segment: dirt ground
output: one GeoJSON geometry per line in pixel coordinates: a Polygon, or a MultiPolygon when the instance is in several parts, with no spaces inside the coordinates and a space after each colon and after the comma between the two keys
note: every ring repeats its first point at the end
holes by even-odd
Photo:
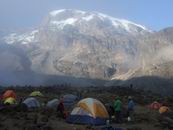
{"type": "MultiPolygon", "coordinates": [[[[0,130],[91,130],[100,130],[100,129],[105,126],[94,126],[78,125],[70,124],[66,123],[63,119],[58,118],[55,116],[48,117],[41,115],[38,116],[38,120],[39,121],[35,122],[35,113],[27,113],[27,118],[26,115],[24,113],[16,114],[15,112],[15,115],[3,116],[1,114],[1,117],[0,130]]],[[[127,124],[129,123],[117,124],[113,123],[112,126],[118,128],[122,128],[125,130],[131,129],[132,130],[164,130],[159,126],[155,126],[155,124],[144,122],[139,122],[141,123],[127,124]]]]}
{"type": "MultiPolygon", "coordinates": [[[[104,104],[110,103],[113,102],[113,96],[117,95],[120,96],[123,102],[124,108],[126,108],[127,104],[127,98],[129,95],[133,96],[136,104],[135,111],[135,121],[132,125],[132,123],[128,123],[126,117],[124,117],[124,122],[121,124],[117,124],[114,122],[110,125],[117,128],[121,128],[125,130],[164,130],[164,128],[159,121],[159,115],[158,111],[154,110],[150,110],[147,106],[147,104],[152,102],[155,99],[159,97],[159,98],[163,98],[163,97],[149,93],[142,92],[138,90],[131,90],[123,88],[111,89],[89,88],[90,89],[81,90],[74,88],[57,88],[53,88],[50,87],[46,88],[26,88],[28,89],[22,88],[12,88],[16,91],[18,98],[19,101],[21,97],[22,98],[26,98],[33,90],[40,90],[45,96],[37,99],[41,102],[44,102],[54,98],[58,98],[64,94],[69,93],[76,94],[77,90],[81,92],[83,97],[90,97],[98,99],[104,104]]],[[[0,111],[0,130],[100,130],[100,129],[105,126],[94,126],[80,125],[68,124],[65,120],[60,118],[55,110],[48,110],[44,108],[41,108],[36,110],[32,110],[25,112],[21,112],[16,110],[12,108],[12,109],[5,111],[0,111]]],[[[1,90],[2,93],[5,90],[1,90]]],[[[73,108],[71,108],[70,112],[73,108]]]]}

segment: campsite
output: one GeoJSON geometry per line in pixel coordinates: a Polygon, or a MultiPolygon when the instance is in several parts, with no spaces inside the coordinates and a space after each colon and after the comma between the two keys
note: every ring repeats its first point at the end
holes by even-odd
{"type": "Polygon", "coordinates": [[[173,130],[173,0],[0,0],[0,130],[173,130]]]}
{"type": "Polygon", "coordinates": [[[163,107],[161,110],[161,104],[158,102],[164,102],[168,104],[170,111],[173,107],[173,98],[170,96],[164,96],[157,94],[155,94],[149,91],[145,91],[129,88],[131,87],[111,87],[107,88],[95,87],[82,88],[74,87],[28,87],[24,89],[21,87],[11,87],[7,88],[1,88],[1,106],[4,98],[9,99],[3,102],[9,104],[0,108],[0,129],[3,130],[163,130],[167,129],[172,130],[173,128],[173,122],[171,125],[171,118],[167,118],[173,116],[171,112],[169,116],[161,117],[160,111],[164,112],[167,110],[163,107]],[[109,109],[114,100],[118,95],[122,101],[123,105],[123,123],[116,123],[114,117],[115,116],[109,117],[110,110],[109,109]],[[127,120],[126,112],[128,96],[132,95],[135,103],[135,109],[134,122],[132,123],[127,120]],[[61,98],[63,98],[64,105],[66,112],[66,119],[61,118],[61,116],[56,110],[61,98]],[[24,105],[19,106],[20,102],[23,102],[24,105]],[[108,129],[108,127],[112,127],[115,129],[108,129]]]}

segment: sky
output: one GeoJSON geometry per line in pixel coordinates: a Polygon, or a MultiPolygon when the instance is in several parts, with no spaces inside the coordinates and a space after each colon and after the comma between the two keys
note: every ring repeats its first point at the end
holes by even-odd
{"type": "Polygon", "coordinates": [[[118,18],[122,18],[145,26],[150,29],[153,30],[157,31],[170,26],[173,26],[173,0],[0,0],[0,29],[15,29],[30,28],[39,26],[40,24],[48,13],[53,10],[64,9],[76,9],[86,11],[95,11],[107,14],[108,15],[118,18]]]}

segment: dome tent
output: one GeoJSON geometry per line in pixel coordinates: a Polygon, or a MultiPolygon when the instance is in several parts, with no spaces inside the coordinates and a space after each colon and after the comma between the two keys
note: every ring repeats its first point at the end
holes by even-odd
{"type": "Polygon", "coordinates": [[[49,108],[57,108],[58,104],[59,104],[59,100],[58,99],[54,99],[49,101],[48,102],[46,106],[49,108]]]}
{"type": "Polygon", "coordinates": [[[70,115],[67,119],[68,124],[69,123],[77,124],[81,124],[98,125],[102,125],[106,124],[106,121],[109,117],[108,113],[104,105],[99,101],[95,99],[91,98],[86,98],[78,102],[77,106],[74,108],[70,115]]]}
{"type": "Polygon", "coordinates": [[[160,106],[159,113],[161,114],[166,113],[170,111],[170,108],[166,106],[162,106],[161,108],[160,106]]]}
{"type": "Polygon", "coordinates": [[[39,102],[36,98],[32,97],[30,97],[26,99],[22,102],[29,108],[36,108],[40,107],[40,103],[39,102]]]}
{"type": "Polygon", "coordinates": [[[16,102],[16,100],[12,97],[8,97],[10,98],[6,98],[4,102],[4,104],[14,105],[16,102]]]}
{"type": "Polygon", "coordinates": [[[72,94],[67,94],[62,97],[64,105],[66,109],[70,108],[75,104],[77,100],[77,96],[72,94]]]}
{"type": "Polygon", "coordinates": [[[155,110],[157,110],[163,105],[159,103],[160,102],[155,101],[149,105],[149,108],[155,110]]]}
{"type": "Polygon", "coordinates": [[[42,97],[44,95],[39,91],[34,91],[28,96],[34,97],[39,96],[37,97],[42,97]]]}
{"type": "Polygon", "coordinates": [[[5,91],[2,97],[3,101],[4,100],[10,97],[16,99],[16,93],[12,90],[8,90],[6,91],[5,91]]]}
{"type": "Polygon", "coordinates": [[[72,94],[67,94],[63,96],[64,103],[65,102],[72,102],[77,100],[77,96],[72,94]]]}

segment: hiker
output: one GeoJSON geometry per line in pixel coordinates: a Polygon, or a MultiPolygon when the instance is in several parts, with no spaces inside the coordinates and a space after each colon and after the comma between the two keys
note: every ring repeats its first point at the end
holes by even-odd
{"type": "Polygon", "coordinates": [[[115,115],[116,121],[117,123],[121,123],[122,121],[122,101],[121,103],[120,97],[117,97],[115,101],[114,100],[114,105],[115,115]]]}
{"type": "Polygon", "coordinates": [[[133,89],[133,84],[130,84],[130,89],[133,89]]]}
{"type": "Polygon", "coordinates": [[[63,99],[61,99],[60,102],[57,107],[57,112],[59,112],[60,116],[60,117],[64,119],[65,118],[64,113],[65,110],[64,105],[63,99]]]}
{"type": "Polygon", "coordinates": [[[21,105],[24,99],[21,97],[18,104],[21,105]]]}
{"type": "Polygon", "coordinates": [[[78,100],[81,100],[82,98],[82,93],[80,92],[77,93],[78,96],[78,100]]]}
{"type": "Polygon", "coordinates": [[[23,103],[24,98],[21,97],[18,103],[15,108],[16,111],[19,112],[26,112],[28,110],[26,104],[23,103]]]}
{"type": "Polygon", "coordinates": [[[131,96],[129,96],[128,99],[128,121],[133,122],[134,120],[134,109],[135,105],[133,100],[131,96]]]}
{"type": "Polygon", "coordinates": [[[113,106],[109,105],[107,109],[110,117],[114,116],[115,112],[113,106]]]}
{"type": "Polygon", "coordinates": [[[107,103],[106,105],[105,103],[105,106],[109,115],[109,120],[112,121],[114,119],[115,115],[114,108],[112,104],[107,103]]]}

